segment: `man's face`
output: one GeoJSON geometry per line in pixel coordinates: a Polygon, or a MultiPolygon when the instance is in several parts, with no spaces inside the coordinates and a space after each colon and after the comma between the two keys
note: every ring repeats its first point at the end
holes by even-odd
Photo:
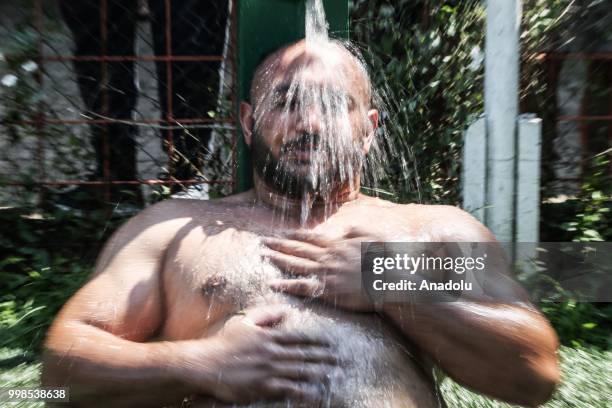
{"type": "Polygon", "coordinates": [[[253,98],[254,106],[251,141],[255,171],[268,186],[285,195],[295,197],[316,193],[324,197],[343,184],[354,182],[360,171],[363,157],[367,151],[372,131],[372,111],[368,112],[369,97],[367,79],[354,59],[334,48],[312,51],[303,43],[299,43],[279,55],[258,78],[253,98]]]}

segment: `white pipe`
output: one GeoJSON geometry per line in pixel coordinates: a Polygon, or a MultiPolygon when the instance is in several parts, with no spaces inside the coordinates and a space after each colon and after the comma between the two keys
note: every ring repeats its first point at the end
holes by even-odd
{"type": "Polygon", "coordinates": [[[519,50],[519,42],[521,11],[521,0],[487,0],[487,8],[485,53],[485,112],[487,123],[488,144],[487,173],[488,171],[486,223],[499,240],[503,242],[513,242],[515,178],[515,139],[518,108],[519,50]]]}

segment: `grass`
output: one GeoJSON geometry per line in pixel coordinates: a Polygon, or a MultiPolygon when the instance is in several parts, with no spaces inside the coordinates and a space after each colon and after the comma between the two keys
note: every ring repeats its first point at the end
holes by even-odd
{"type": "MultiPolygon", "coordinates": [[[[575,349],[563,346],[560,351],[563,378],[562,384],[548,403],[543,406],[549,408],[578,408],[582,407],[595,408],[611,407],[612,385],[611,369],[612,365],[612,351],[601,351],[597,349],[575,349]]],[[[21,363],[13,367],[2,367],[2,361],[18,359],[22,353],[18,350],[12,349],[0,349],[0,387],[35,387],[39,385],[40,362],[21,363]]],[[[449,379],[445,379],[441,386],[443,396],[450,408],[504,408],[512,406],[474,393],[462,387],[449,379]]],[[[45,406],[41,403],[13,403],[13,407],[36,408],[45,406]]]]}

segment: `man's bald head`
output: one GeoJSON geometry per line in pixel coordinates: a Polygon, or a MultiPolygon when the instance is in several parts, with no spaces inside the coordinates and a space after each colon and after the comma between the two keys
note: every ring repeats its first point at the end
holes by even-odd
{"type": "Polygon", "coordinates": [[[250,99],[253,104],[257,104],[269,91],[274,82],[280,75],[296,73],[307,67],[319,64],[325,68],[324,72],[336,78],[351,82],[351,85],[356,87],[363,103],[367,107],[371,105],[372,87],[370,78],[363,62],[340,42],[334,41],[310,43],[305,40],[301,40],[295,43],[284,46],[266,57],[254,72],[250,92],[250,99]]]}
{"type": "Polygon", "coordinates": [[[240,120],[246,143],[251,145],[255,175],[268,187],[287,196],[296,197],[313,194],[322,200],[334,191],[357,184],[364,157],[370,149],[378,123],[378,111],[369,108],[372,92],[370,79],[362,62],[338,41],[307,41],[303,40],[279,49],[265,59],[255,72],[251,89],[251,103],[243,102],[240,106],[240,120]]]}

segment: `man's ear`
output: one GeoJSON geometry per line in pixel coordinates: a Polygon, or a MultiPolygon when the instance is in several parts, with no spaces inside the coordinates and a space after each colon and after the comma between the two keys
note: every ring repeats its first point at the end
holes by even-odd
{"type": "Polygon", "coordinates": [[[379,113],[377,109],[373,109],[368,112],[367,116],[371,126],[365,139],[363,145],[363,153],[366,154],[368,153],[372,144],[376,131],[379,126],[379,113]]]}
{"type": "Polygon", "coordinates": [[[252,106],[248,103],[243,101],[240,104],[239,114],[240,122],[244,139],[247,145],[251,147],[252,140],[252,136],[254,123],[253,114],[253,110],[252,106]]]}

